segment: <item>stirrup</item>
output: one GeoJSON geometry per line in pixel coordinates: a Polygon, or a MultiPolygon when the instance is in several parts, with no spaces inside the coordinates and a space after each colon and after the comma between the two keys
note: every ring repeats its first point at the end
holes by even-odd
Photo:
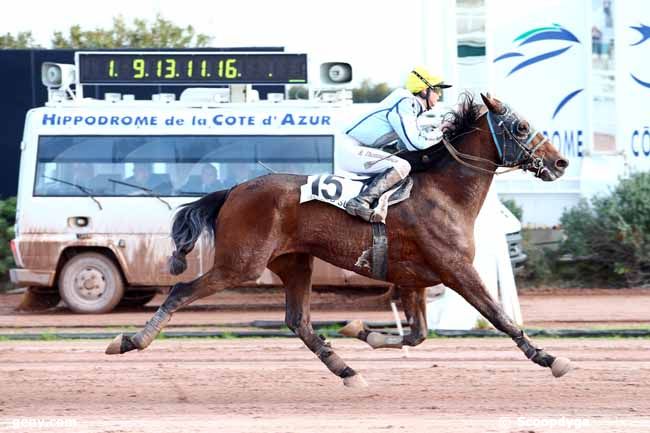
{"type": "Polygon", "coordinates": [[[374,215],[374,211],[362,200],[356,197],[347,202],[345,209],[347,213],[353,216],[357,216],[366,221],[370,223],[373,215],[374,215]]]}

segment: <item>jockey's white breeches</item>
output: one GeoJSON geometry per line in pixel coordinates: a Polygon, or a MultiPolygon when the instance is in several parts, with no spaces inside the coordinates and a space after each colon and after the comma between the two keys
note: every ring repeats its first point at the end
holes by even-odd
{"type": "Polygon", "coordinates": [[[356,139],[342,133],[337,139],[336,160],[335,162],[337,169],[358,174],[375,174],[383,172],[390,168],[395,168],[400,175],[402,179],[407,177],[411,169],[409,162],[399,157],[375,148],[362,146],[356,139]]]}

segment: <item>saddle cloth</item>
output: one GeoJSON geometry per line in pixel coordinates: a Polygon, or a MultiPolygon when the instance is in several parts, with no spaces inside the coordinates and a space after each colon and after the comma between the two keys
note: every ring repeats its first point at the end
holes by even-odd
{"type": "MultiPolygon", "coordinates": [[[[306,183],[301,186],[300,203],[304,203],[313,200],[321,201],[332,205],[345,210],[347,202],[358,195],[362,191],[372,179],[372,177],[354,175],[346,176],[327,174],[317,174],[308,176],[306,183]]],[[[408,177],[387,191],[377,200],[373,208],[374,211],[373,222],[380,222],[385,224],[385,220],[387,212],[389,206],[405,200],[409,197],[413,183],[412,178],[408,177]]]]}

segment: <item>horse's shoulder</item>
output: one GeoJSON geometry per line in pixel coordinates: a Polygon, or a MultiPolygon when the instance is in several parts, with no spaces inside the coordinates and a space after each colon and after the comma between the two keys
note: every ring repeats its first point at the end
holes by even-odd
{"type": "Polygon", "coordinates": [[[415,212],[422,217],[430,216],[432,218],[438,219],[438,218],[459,223],[463,223],[466,209],[460,208],[454,199],[454,190],[449,188],[449,184],[439,182],[439,178],[426,173],[416,173],[412,175],[414,184],[409,201],[415,212]]]}

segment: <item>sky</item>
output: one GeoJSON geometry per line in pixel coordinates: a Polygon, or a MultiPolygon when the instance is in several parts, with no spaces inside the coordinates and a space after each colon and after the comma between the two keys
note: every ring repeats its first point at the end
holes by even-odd
{"type": "Polygon", "coordinates": [[[400,85],[410,69],[422,63],[423,52],[422,39],[424,20],[419,17],[425,0],[328,0],[324,1],[292,0],[233,0],[229,1],[169,0],[139,0],[81,1],[61,0],[54,2],[22,0],[0,13],[0,33],[16,33],[20,31],[31,31],[37,42],[48,49],[53,31],[66,31],[74,24],[82,25],[82,29],[89,30],[99,27],[107,28],[112,25],[112,17],[122,14],[129,23],[136,17],[152,21],[158,12],[165,18],[180,26],[192,25],[197,31],[213,37],[212,45],[220,47],[253,46],[284,46],[286,52],[307,53],[311,61],[346,61],[353,65],[354,83],[368,77],[375,83],[386,82],[393,86],[400,85]]]}

